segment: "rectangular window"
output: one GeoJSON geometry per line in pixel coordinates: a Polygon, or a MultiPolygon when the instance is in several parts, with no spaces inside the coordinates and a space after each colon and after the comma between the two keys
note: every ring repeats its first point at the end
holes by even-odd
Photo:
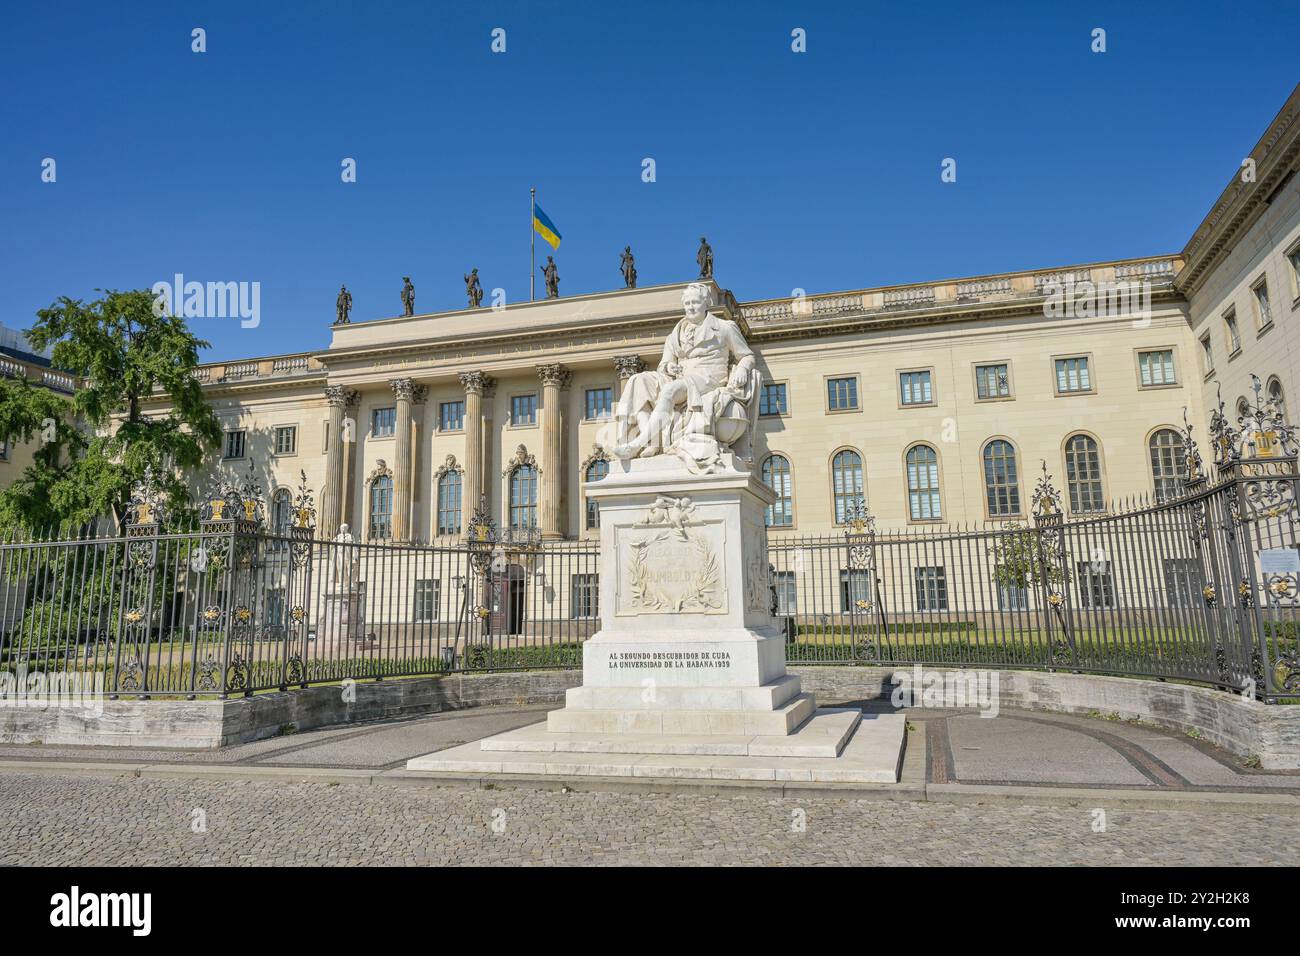
{"type": "Polygon", "coordinates": [[[792,616],[797,613],[797,584],[795,573],[791,571],[779,571],[773,573],[773,584],[776,591],[778,615],[792,616]]]}
{"type": "Polygon", "coordinates": [[[763,385],[760,397],[759,412],[760,416],[780,416],[788,413],[787,390],[787,383],[772,383],[763,385]]]}
{"type": "Polygon", "coordinates": [[[1116,607],[1114,582],[1109,563],[1105,561],[1079,561],[1076,566],[1080,604],[1084,608],[1112,608],[1116,607]]]}
{"type": "Polygon", "coordinates": [[[1139,352],[1139,360],[1140,382],[1143,387],[1151,387],[1176,384],[1173,354],[1172,349],[1139,352]]]}
{"type": "Polygon", "coordinates": [[[1203,353],[1204,370],[1207,375],[1214,370],[1213,354],[1212,349],[1211,336],[1207,334],[1200,339],[1203,353]]]}
{"type": "Polygon", "coordinates": [[[899,379],[900,385],[900,403],[905,406],[912,405],[928,405],[933,403],[931,380],[931,372],[927,370],[900,373],[899,379]]]}
{"type": "Polygon", "coordinates": [[[412,620],[418,623],[437,621],[440,602],[440,579],[416,579],[413,597],[412,620]]]}
{"type": "Polygon", "coordinates": [[[1258,328],[1263,329],[1272,324],[1273,320],[1270,304],[1268,289],[1266,280],[1262,280],[1252,288],[1255,303],[1258,328]]]}
{"type": "Polygon", "coordinates": [[[443,402],[439,404],[439,431],[462,431],[464,427],[465,404],[463,400],[443,402]]]}
{"type": "Polygon", "coordinates": [[[1007,364],[992,364],[988,365],[977,365],[975,371],[977,400],[986,400],[1010,397],[1009,368],[1007,364]]]}
{"type": "Polygon", "coordinates": [[[857,382],[856,376],[827,379],[827,406],[830,411],[853,410],[858,409],[857,382]]]}
{"type": "Polygon", "coordinates": [[[510,417],[511,425],[517,426],[536,425],[536,415],[537,399],[535,394],[511,396],[510,417]]]}
{"type": "Polygon", "coordinates": [[[1092,390],[1089,367],[1089,359],[1085,355],[1076,357],[1060,358],[1055,360],[1056,381],[1058,394],[1064,394],[1088,392],[1092,390]]]}
{"type": "Polygon", "coordinates": [[[292,455],[296,453],[296,440],[297,426],[280,426],[275,428],[275,455],[292,455]]]}
{"type": "Polygon", "coordinates": [[[1231,309],[1223,316],[1225,327],[1226,338],[1230,355],[1237,353],[1240,349],[1241,345],[1239,332],[1235,313],[1235,309],[1231,309]]]}
{"type": "Polygon", "coordinates": [[[871,607],[872,582],[870,570],[862,569],[840,569],[839,576],[841,613],[865,614],[871,607]]]}
{"type": "Polygon", "coordinates": [[[571,586],[571,592],[570,615],[572,619],[593,619],[599,617],[599,574],[575,574],[570,578],[571,586]]]}
{"type": "Polygon", "coordinates": [[[228,430],[225,434],[225,448],[224,459],[242,459],[245,455],[245,438],[246,434],[244,430],[228,430]]]}
{"type": "Polygon", "coordinates": [[[948,598],[945,567],[940,566],[914,568],[916,595],[916,606],[918,611],[943,611],[948,609],[948,598]]]}
{"type": "Polygon", "coordinates": [[[612,388],[605,387],[585,390],[585,420],[597,420],[608,419],[612,413],[612,388]]]}
{"type": "Polygon", "coordinates": [[[392,437],[395,435],[396,411],[395,407],[372,409],[372,416],[371,437],[376,438],[392,437]]]}
{"type": "Polygon", "coordinates": [[[1028,610],[1028,590],[1025,586],[1014,584],[997,584],[998,607],[1002,610],[1028,610]]]}
{"type": "Polygon", "coordinates": [[[278,587],[276,588],[268,588],[265,592],[265,615],[267,627],[277,629],[285,626],[285,597],[286,593],[284,588],[278,587]]]}
{"type": "Polygon", "coordinates": [[[1199,562],[1193,559],[1179,558],[1164,559],[1163,566],[1166,591],[1166,601],[1170,607],[1187,608],[1195,608],[1203,605],[1203,597],[1201,593],[1199,562]]]}

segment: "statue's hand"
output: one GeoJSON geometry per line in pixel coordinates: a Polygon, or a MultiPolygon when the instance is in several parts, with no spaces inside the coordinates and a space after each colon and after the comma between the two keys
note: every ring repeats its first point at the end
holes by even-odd
{"type": "Polygon", "coordinates": [[[680,364],[675,362],[671,362],[665,367],[665,371],[668,376],[673,379],[681,378],[682,373],[682,368],[680,364]]]}

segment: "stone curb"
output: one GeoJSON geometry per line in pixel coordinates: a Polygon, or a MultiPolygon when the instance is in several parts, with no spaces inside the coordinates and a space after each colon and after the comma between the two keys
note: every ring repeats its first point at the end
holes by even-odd
{"type": "Polygon", "coordinates": [[[30,761],[0,760],[0,773],[60,773],[160,779],[213,779],[401,787],[452,787],[476,789],[528,789],[641,793],[702,793],[714,795],[783,798],[823,798],[934,802],[968,805],[991,804],[1120,809],[1185,810],[1300,815],[1300,794],[1224,791],[1143,791],[1115,789],[926,783],[909,774],[906,759],[902,782],[895,784],[777,784],[761,781],[729,781],[671,778],[534,777],[523,775],[490,778],[471,774],[425,773],[402,770],[378,771],[306,767],[300,768],[217,765],[30,761]]]}

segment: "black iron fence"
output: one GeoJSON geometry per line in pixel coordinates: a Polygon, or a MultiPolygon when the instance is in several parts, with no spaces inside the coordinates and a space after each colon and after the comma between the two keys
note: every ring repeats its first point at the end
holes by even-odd
{"type": "MultiPolygon", "coordinates": [[[[1187,427],[1179,461],[1188,480],[1175,496],[1067,517],[1045,466],[1026,516],[980,527],[877,531],[864,503],[851,511],[844,533],[813,537],[772,536],[769,546],[773,608],[792,663],[910,663],[1050,669],[1196,682],[1275,701],[1300,699],[1300,553],[1297,535],[1297,459],[1292,429],[1257,391],[1256,409],[1230,427],[1221,407],[1210,423],[1216,478],[1211,484],[1187,427]]],[[[178,531],[167,521],[147,479],[138,486],[124,533],[67,537],[10,535],[0,543],[0,670],[101,675],[109,694],[186,696],[243,694],[327,682],[479,670],[580,667],[582,642],[599,628],[599,552],[595,542],[542,542],[533,534],[499,533],[481,505],[463,541],[444,546],[318,538],[312,496],[304,481],[291,507],[268,526],[259,489],[219,481],[206,496],[198,520],[178,531]]]]}
{"type": "Polygon", "coordinates": [[[598,628],[597,549],[587,542],[541,543],[534,535],[498,535],[480,512],[468,541],[445,547],[356,541],[347,532],[327,541],[315,537],[313,501],[304,481],[286,527],[267,528],[259,499],[225,484],[206,499],[200,520],[181,531],[163,529],[161,507],[146,482],[138,486],[130,521],[122,535],[34,538],[12,533],[0,546],[0,671],[101,674],[108,693],[144,696],[230,695],[328,682],[477,670],[581,666],[581,643],[598,628]]]}

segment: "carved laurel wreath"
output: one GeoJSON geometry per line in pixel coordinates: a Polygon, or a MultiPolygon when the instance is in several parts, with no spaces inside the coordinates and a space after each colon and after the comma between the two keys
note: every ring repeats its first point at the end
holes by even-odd
{"type": "Polygon", "coordinates": [[[687,591],[676,603],[650,584],[646,556],[650,545],[670,536],[666,531],[631,543],[632,555],[629,574],[633,604],[656,610],[668,607],[675,612],[696,609],[708,610],[718,608],[718,602],[713,596],[716,590],[719,574],[716,556],[712,552],[707,542],[701,538],[692,538],[689,543],[701,558],[701,568],[692,578],[687,591]]]}

